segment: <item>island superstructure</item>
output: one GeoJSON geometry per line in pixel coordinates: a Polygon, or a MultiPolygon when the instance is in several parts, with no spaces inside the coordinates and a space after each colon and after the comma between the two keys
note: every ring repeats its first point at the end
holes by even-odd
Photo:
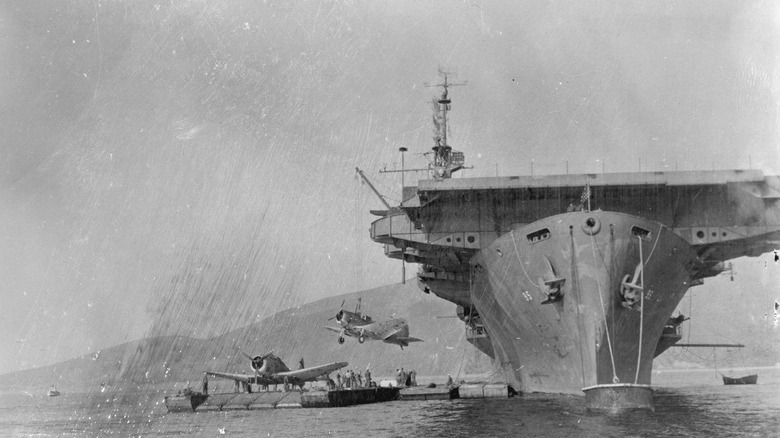
{"type": "Polygon", "coordinates": [[[433,179],[419,180],[417,186],[404,187],[400,205],[372,213],[382,216],[371,224],[370,239],[383,244],[386,256],[419,265],[417,276],[420,289],[456,304],[456,313],[465,325],[467,340],[492,359],[500,375],[517,391],[585,394],[589,408],[600,409],[652,408],[651,374],[653,359],[678,339],[664,335],[664,328],[687,289],[725,270],[725,261],[743,256],[757,256],[780,247],[780,178],[755,170],[686,171],[471,178],[451,178],[451,174],[464,166],[464,155],[447,144],[446,119],[451,103],[446,76],[434,119],[440,134],[435,137],[430,168],[433,179]]]}

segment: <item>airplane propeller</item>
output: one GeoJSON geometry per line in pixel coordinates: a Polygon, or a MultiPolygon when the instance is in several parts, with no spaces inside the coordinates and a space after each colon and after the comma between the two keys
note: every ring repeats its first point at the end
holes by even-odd
{"type": "Polygon", "coordinates": [[[336,315],[336,316],[329,318],[328,321],[335,319],[339,321],[340,321],[342,316],[343,316],[343,307],[345,303],[346,300],[343,300],[340,307],[339,311],[336,315]]]}
{"type": "Polygon", "coordinates": [[[252,356],[244,352],[242,352],[240,353],[249,359],[254,361],[254,360],[258,358],[261,360],[262,360],[272,355],[273,353],[273,351],[263,355],[252,356]]]}
{"type": "Polygon", "coordinates": [[[268,357],[273,355],[273,350],[266,354],[262,355],[252,356],[242,351],[241,354],[248,358],[252,364],[252,368],[257,375],[259,372],[258,370],[262,367],[264,360],[268,357]]]}

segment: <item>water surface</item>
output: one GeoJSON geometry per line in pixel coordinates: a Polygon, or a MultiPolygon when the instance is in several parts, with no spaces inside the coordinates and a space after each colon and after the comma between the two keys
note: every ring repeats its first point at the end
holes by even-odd
{"type": "Polygon", "coordinates": [[[48,397],[30,392],[17,391],[0,394],[0,436],[129,436],[150,437],[163,436],[306,437],[339,436],[405,437],[410,436],[474,437],[503,436],[592,437],[612,436],[619,437],[747,437],[780,435],[780,368],[734,370],[735,375],[759,373],[758,385],[725,386],[714,370],[672,371],[654,371],[655,412],[639,411],[613,415],[587,412],[583,397],[537,394],[529,394],[509,399],[395,402],[339,408],[179,413],[168,413],[162,398],[171,390],[155,387],[109,390],[104,392],[70,393],[63,388],[61,397],[48,397]]]}

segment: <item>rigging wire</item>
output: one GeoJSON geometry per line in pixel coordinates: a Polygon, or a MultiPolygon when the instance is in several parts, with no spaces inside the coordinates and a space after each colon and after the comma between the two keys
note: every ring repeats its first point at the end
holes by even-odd
{"type": "Polygon", "coordinates": [[[355,186],[355,193],[354,197],[355,201],[354,205],[355,225],[355,241],[356,249],[355,253],[356,257],[355,270],[355,290],[359,291],[362,290],[362,268],[363,258],[361,252],[361,216],[360,212],[361,208],[361,190],[362,182],[356,173],[355,178],[358,183],[355,186]]]}
{"type": "MultiPolygon", "coordinates": [[[[364,178],[371,180],[372,184],[381,187],[385,193],[395,193],[395,189],[382,181],[375,178],[370,177],[364,173],[364,178]]],[[[396,195],[388,196],[390,195],[382,195],[385,199],[389,200],[393,204],[400,204],[400,196],[397,198],[393,197],[396,195]]]]}

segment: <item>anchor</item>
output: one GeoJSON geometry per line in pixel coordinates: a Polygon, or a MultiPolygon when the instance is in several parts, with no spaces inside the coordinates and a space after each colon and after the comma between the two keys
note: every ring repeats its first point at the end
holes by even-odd
{"type": "Polygon", "coordinates": [[[622,300],[621,305],[629,309],[640,310],[641,306],[639,303],[643,289],[642,278],[643,280],[643,267],[641,261],[636,267],[633,277],[629,274],[625,275],[621,284],[621,292],[622,300]]]}
{"type": "Polygon", "coordinates": [[[547,257],[543,256],[546,263],[546,272],[545,279],[539,277],[539,283],[545,285],[540,287],[547,298],[540,304],[547,304],[561,301],[563,297],[562,291],[563,283],[565,282],[565,278],[558,277],[551,263],[547,257]]]}

